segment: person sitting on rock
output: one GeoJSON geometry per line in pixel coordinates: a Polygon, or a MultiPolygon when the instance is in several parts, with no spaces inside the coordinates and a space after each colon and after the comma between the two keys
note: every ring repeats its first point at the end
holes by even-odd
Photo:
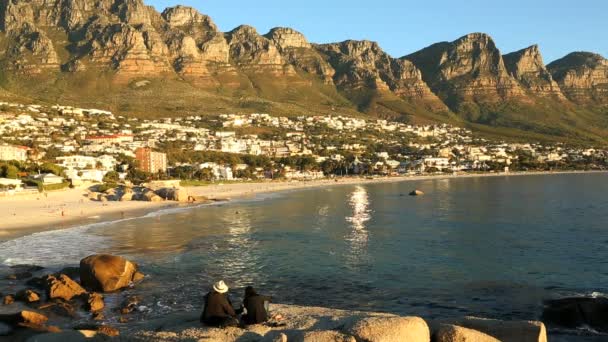
{"type": "Polygon", "coordinates": [[[266,303],[271,301],[271,297],[267,296],[259,295],[252,286],[248,286],[245,290],[245,294],[243,304],[247,312],[247,313],[242,316],[242,321],[247,325],[259,324],[264,323],[268,320],[268,315],[267,310],[266,303]]]}
{"type": "Polygon", "coordinates": [[[205,303],[203,311],[200,318],[201,323],[210,326],[217,327],[238,326],[239,322],[236,317],[244,310],[240,309],[235,310],[227,294],[229,290],[228,286],[226,285],[224,281],[219,281],[214,284],[212,290],[205,297],[205,303]]]}

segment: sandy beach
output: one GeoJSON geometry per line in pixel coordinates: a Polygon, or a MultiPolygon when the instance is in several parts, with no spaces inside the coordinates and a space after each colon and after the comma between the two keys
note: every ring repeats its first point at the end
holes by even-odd
{"type": "Polygon", "coordinates": [[[173,206],[177,203],[167,202],[158,203],[144,202],[101,202],[89,200],[86,196],[87,189],[79,188],[42,194],[24,195],[9,197],[0,197],[0,205],[2,209],[0,216],[0,240],[46,230],[67,228],[76,225],[114,220],[123,218],[134,217],[169,206],[173,206]]]}
{"type": "MultiPolygon", "coordinates": [[[[35,232],[56,229],[61,229],[83,224],[101,222],[141,216],[154,211],[171,206],[184,205],[173,202],[162,202],[158,203],[134,201],[124,202],[101,202],[89,200],[86,196],[87,189],[83,188],[41,194],[7,197],[0,197],[0,205],[2,209],[0,216],[0,240],[27,235],[35,232]]],[[[564,174],[569,173],[584,173],[588,171],[572,171],[566,172],[485,173],[449,175],[409,176],[366,178],[356,177],[302,181],[271,181],[218,184],[196,187],[186,187],[188,194],[194,196],[201,196],[217,200],[230,200],[253,197],[259,194],[332,186],[364,184],[458,178],[564,174]]]]}

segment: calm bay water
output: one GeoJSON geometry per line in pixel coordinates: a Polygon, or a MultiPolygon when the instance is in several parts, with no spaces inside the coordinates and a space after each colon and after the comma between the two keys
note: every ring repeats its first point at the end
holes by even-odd
{"type": "Polygon", "coordinates": [[[380,311],[436,317],[459,316],[470,314],[488,317],[538,319],[545,298],[608,292],[608,174],[566,175],[472,178],[333,187],[276,194],[243,201],[184,210],[169,210],[138,219],[36,234],[0,243],[0,262],[5,264],[30,263],[56,268],[74,264],[89,254],[104,252],[122,255],[138,261],[149,277],[135,292],[142,294],[150,316],[161,315],[170,311],[198,309],[209,286],[215,279],[223,279],[236,290],[235,297],[240,297],[242,288],[252,284],[282,303],[380,311]],[[406,196],[415,187],[427,194],[421,197],[406,196]]]}

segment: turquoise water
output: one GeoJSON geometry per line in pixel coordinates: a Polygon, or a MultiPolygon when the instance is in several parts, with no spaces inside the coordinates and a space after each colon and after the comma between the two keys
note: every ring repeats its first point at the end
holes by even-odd
{"type": "Polygon", "coordinates": [[[209,286],[215,279],[223,279],[236,290],[236,298],[248,284],[284,303],[380,311],[428,317],[460,316],[468,314],[490,317],[536,319],[540,317],[543,299],[572,295],[608,294],[608,174],[575,174],[565,175],[471,178],[332,187],[283,193],[228,204],[165,211],[139,219],[36,234],[0,243],[0,261],[5,264],[34,263],[53,268],[77,263],[83,257],[93,253],[104,252],[123,255],[138,261],[149,277],[135,291],[144,295],[147,316],[161,315],[169,311],[198,309],[209,286]],[[415,187],[427,194],[421,197],[406,196],[415,187]]]}

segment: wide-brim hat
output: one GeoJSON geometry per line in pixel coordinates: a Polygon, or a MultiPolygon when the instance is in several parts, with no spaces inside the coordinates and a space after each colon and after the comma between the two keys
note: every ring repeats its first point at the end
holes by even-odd
{"type": "Polygon", "coordinates": [[[217,292],[220,293],[224,293],[228,292],[229,288],[225,283],[224,281],[219,281],[213,285],[213,289],[217,292]]]}

